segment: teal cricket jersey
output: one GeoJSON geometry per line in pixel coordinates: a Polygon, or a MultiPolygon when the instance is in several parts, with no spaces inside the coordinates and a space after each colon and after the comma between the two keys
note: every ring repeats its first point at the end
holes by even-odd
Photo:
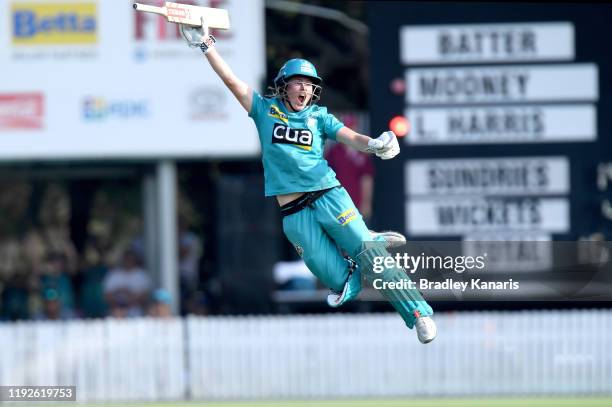
{"type": "Polygon", "coordinates": [[[262,160],[264,169],[265,185],[265,196],[273,196],[281,194],[316,191],[340,185],[335,173],[329,166],[323,156],[326,137],[335,140],[337,131],[344,126],[336,117],[327,112],[327,108],[313,105],[299,112],[289,112],[279,98],[264,98],[257,92],[253,90],[253,101],[249,115],[254,121],[257,128],[262,149],[262,160]]]}

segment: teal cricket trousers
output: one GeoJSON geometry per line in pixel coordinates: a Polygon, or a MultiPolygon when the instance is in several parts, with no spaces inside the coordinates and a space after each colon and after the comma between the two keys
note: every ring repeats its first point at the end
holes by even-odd
{"type": "MultiPolygon", "coordinates": [[[[334,187],[298,211],[283,217],[283,229],[286,236],[296,249],[312,273],[320,279],[324,285],[336,291],[342,291],[349,278],[349,269],[347,261],[342,255],[340,250],[344,250],[358,265],[360,271],[369,281],[379,277],[384,281],[397,281],[409,279],[404,270],[398,267],[389,268],[377,275],[373,272],[372,267],[375,257],[385,257],[390,255],[384,247],[384,242],[374,243],[360,213],[343,187],[334,187]]],[[[433,311],[417,290],[382,290],[382,293],[400,314],[408,326],[412,328],[417,316],[433,315],[433,311]]],[[[351,298],[357,297],[357,291],[351,298]]],[[[282,210],[291,203],[283,206],[282,210]]]]}

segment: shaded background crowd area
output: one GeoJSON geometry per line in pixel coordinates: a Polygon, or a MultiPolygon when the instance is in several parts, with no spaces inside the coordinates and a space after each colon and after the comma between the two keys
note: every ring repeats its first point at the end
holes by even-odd
{"type": "MultiPolygon", "coordinates": [[[[2,287],[0,314],[3,320],[40,319],[98,318],[107,316],[122,317],[160,314],[159,304],[170,305],[173,300],[167,291],[157,288],[150,273],[144,268],[138,193],[133,191],[129,184],[107,183],[95,191],[82,188],[82,183],[9,181],[2,188],[2,215],[0,223],[3,236],[0,251],[0,268],[2,287]],[[85,222],[74,213],[80,209],[87,213],[85,222]],[[88,201],[86,207],[78,207],[84,198],[88,201]]],[[[184,279],[185,299],[196,299],[198,286],[196,281],[202,250],[201,240],[193,233],[184,228],[179,242],[180,264],[184,279]]],[[[206,313],[205,298],[199,298],[200,307],[189,309],[194,313],[206,313]]]]}
{"type": "MultiPolygon", "coordinates": [[[[19,163],[0,169],[0,316],[1,320],[88,318],[145,315],[155,311],[155,304],[177,301],[159,287],[159,279],[146,269],[143,239],[143,194],[140,176],[151,169],[148,162],[128,162],[117,165],[100,163],[93,165],[77,162],[49,164],[19,163]]],[[[279,261],[297,261],[297,256],[281,234],[279,217],[273,202],[263,199],[262,169],[260,159],[187,161],[178,163],[178,213],[179,237],[177,243],[180,279],[180,311],[181,315],[272,310],[270,294],[275,287],[281,287],[287,280],[275,285],[273,278],[274,264],[279,261]],[[253,241],[263,229],[269,241],[262,245],[260,256],[256,247],[247,248],[239,265],[256,285],[242,288],[238,276],[223,274],[224,266],[231,256],[225,248],[243,236],[253,241]],[[228,199],[240,199],[249,215],[238,209],[224,215],[223,209],[228,199]],[[235,181],[251,193],[256,202],[232,192],[235,181]],[[254,217],[261,205],[266,208],[259,218],[254,217]],[[239,286],[237,293],[230,286],[239,286]]],[[[348,29],[335,21],[268,7],[265,12],[266,60],[266,79],[260,86],[264,91],[283,63],[290,58],[306,58],[312,61],[324,78],[323,100],[346,124],[368,133],[367,107],[369,66],[366,33],[348,29]]],[[[365,4],[361,2],[323,1],[298,2],[340,11],[356,21],[365,22],[365,4]]],[[[371,211],[371,185],[367,204],[365,216],[371,211]]]]}

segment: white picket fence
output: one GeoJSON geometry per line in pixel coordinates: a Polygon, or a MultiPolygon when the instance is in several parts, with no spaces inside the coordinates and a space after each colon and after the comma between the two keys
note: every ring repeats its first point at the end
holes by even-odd
{"type": "Polygon", "coordinates": [[[78,401],[162,400],[184,399],[186,386],[184,324],[180,319],[166,321],[149,319],[131,320],[108,320],[93,321],[19,323],[0,325],[0,382],[4,385],[76,385],[78,401]]]}
{"type": "Polygon", "coordinates": [[[65,323],[17,323],[0,325],[0,383],[7,385],[76,385],[79,402],[133,400],[328,398],[519,395],[612,395],[612,310],[583,310],[578,311],[472,312],[437,314],[439,337],[429,345],[421,345],[396,314],[234,317],[189,318],[168,320],[137,319],[131,320],[78,321],[65,323]]]}

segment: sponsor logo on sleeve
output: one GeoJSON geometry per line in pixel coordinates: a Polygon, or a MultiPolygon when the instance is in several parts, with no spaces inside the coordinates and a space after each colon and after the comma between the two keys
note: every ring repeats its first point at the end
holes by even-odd
{"type": "Polygon", "coordinates": [[[280,109],[275,105],[271,105],[268,115],[274,118],[276,118],[284,122],[284,123],[288,124],[288,119],[287,115],[280,111],[280,109]]]}
{"type": "Polygon", "coordinates": [[[352,208],[342,212],[339,216],[338,214],[337,219],[341,226],[345,226],[354,220],[357,219],[357,214],[354,208],[352,208]]]}

